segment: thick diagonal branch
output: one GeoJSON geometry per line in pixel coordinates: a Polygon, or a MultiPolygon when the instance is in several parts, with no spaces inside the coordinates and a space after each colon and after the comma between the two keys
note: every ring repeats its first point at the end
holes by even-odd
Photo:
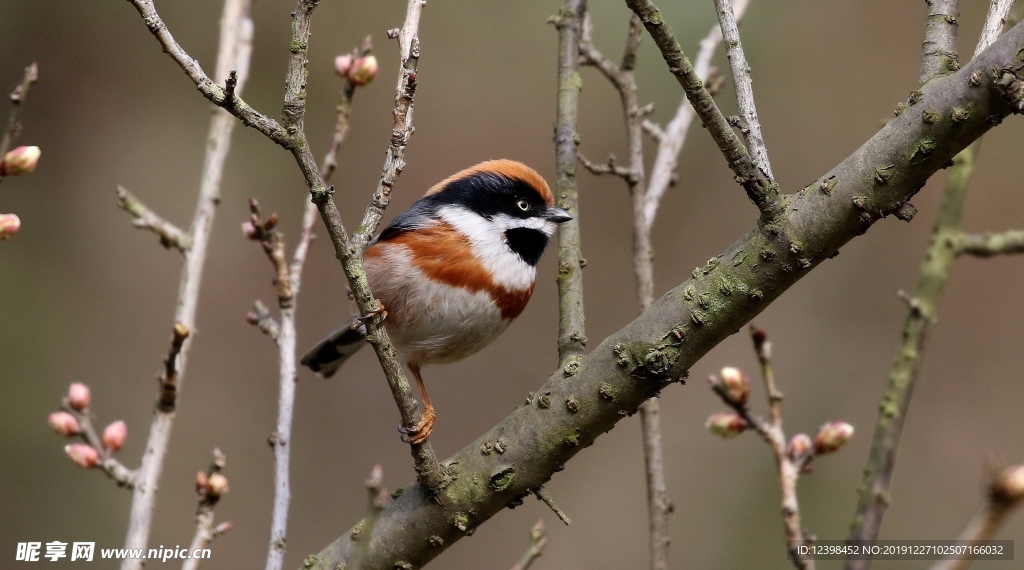
{"type": "MultiPolygon", "coordinates": [[[[539,394],[448,460],[457,477],[436,495],[419,485],[409,486],[380,513],[366,559],[370,566],[419,568],[485,521],[545,483],[571,459],[657,391],[679,377],[710,350],[756,316],[787,289],[882,217],[912,197],[932,174],[1012,111],[1000,85],[985,70],[1017,67],[1016,52],[1024,48],[1024,27],[1017,26],[957,73],[930,82],[921,89],[918,105],[950,112],[954,107],[972,105],[975,112],[956,126],[926,123],[919,113],[903,113],[814,183],[830,190],[796,193],[774,228],[756,226],[656,302],[638,318],[600,343],[570,371],[557,370],[535,393],[539,394]],[[501,439],[506,452],[483,454],[480,449],[501,439]],[[974,88],[967,80],[977,71],[980,80],[974,88]]],[[[353,548],[348,532],[315,556],[315,562],[331,568],[349,559],[353,548]]]]}

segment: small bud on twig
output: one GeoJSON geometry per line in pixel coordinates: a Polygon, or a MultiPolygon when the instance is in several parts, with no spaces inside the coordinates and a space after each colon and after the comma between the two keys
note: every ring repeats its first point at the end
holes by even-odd
{"type": "Polygon", "coordinates": [[[15,214],[0,214],[0,240],[6,239],[19,231],[21,224],[20,218],[15,214]]]}
{"type": "Polygon", "coordinates": [[[243,233],[247,238],[251,240],[255,240],[259,239],[259,231],[254,223],[248,221],[241,224],[242,229],[243,233]]]}
{"type": "Polygon", "coordinates": [[[25,174],[33,172],[36,168],[41,154],[41,149],[37,146],[20,146],[6,153],[0,163],[0,175],[7,176],[11,176],[25,174]]]}
{"type": "Polygon", "coordinates": [[[794,461],[798,461],[809,453],[812,445],[812,441],[808,435],[803,433],[799,433],[792,437],[787,446],[786,452],[788,457],[794,461]]]}
{"type": "Polygon", "coordinates": [[[209,485],[208,477],[205,471],[198,471],[195,480],[195,485],[196,493],[201,496],[205,496],[208,491],[208,483],[209,485]]]}
{"type": "Polygon", "coordinates": [[[346,78],[352,68],[354,60],[354,56],[351,54],[345,54],[336,57],[334,61],[335,73],[342,78],[346,78]]]}
{"type": "Polygon", "coordinates": [[[854,431],[854,427],[848,423],[844,422],[826,422],[819,430],[814,441],[815,454],[824,454],[831,453],[836,451],[852,438],[854,431]]]}
{"type": "Polygon", "coordinates": [[[736,413],[732,412],[721,412],[710,415],[705,425],[714,434],[727,439],[734,437],[740,434],[749,427],[746,421],[736,413]]]}
{"type": "Polygon", "coordinates": [[[91,402],[91,396],[90,389],[85,384],[76,382],[69,387],[68,396],[68,402],[72,408],[78,411],[83,411],[87,409],[91,402]]]}
{"type": "Polygon", "coordinates": [[[75,465],[85,468],[91,468],[96,466],[99,462],[99,455],[96,449],[87,444],[81,443],[75,443],[65,446],[65,451],[75,465]]]}
{"type": "Polygon", "coordinates": [[[48,420],[49,426],[59,435],[67,437],[76,435],[82,432],[78,421],[74,416],[67,412],[61,411],[50,413],[48,420]]]}
{"type": "Polygon", "coordinates": [[[206,487],[208,496],[215,499],[220,497],[229,491],[228,481],[227,477],[219,473],[214,473],[208,476],[208,482],[206,487]]]}
{"type": "Polygon", "coordinates": [[[356,86],[363,86],[367,85],[374,80],[378,72],[378,63],[376,57],[372,55],[369,55],[359,58],[354,61],[347,75],[348,79],[356,86]]]}
{"type": "Polygon", "coordinates": [[[992,484],[992,495],[994,499],[1000,502],[1012,505],[1024,499],[1024,464],[1020,465],[1015,465],[1004,468],[995,478],[992,484]]]}
{"type": "Polygon", "coordinates": [[[750,383],[749,379],[740,369],[733,367],[723,367],[720,372],[720,384],[719,393],[730,403],[742,406],[746,404],[748,400],[750,391],[750,383]]]}
{"type": "Polygon", "coordinates": [[[113,452],[119,451],[123,446],[126,440],[127,434],[126,422],[119,420],[108,425],[104,430],[102,436],[102,440],[107,449],[113,452]]]}

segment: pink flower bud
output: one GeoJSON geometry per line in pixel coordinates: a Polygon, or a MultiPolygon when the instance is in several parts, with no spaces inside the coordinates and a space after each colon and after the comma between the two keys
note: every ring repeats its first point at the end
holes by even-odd
{"type": "Polygon", "coordinates": [[[20,228],[21,222],[19,217],[15,214],[0,214],[0,240],[6,239],[16,233],[20,228]]]}
{"type": "Polygon", "coordinates": [[[203,471],[198,471],[195,480],[195,485],[196,491],[198,495],[203,496],[208,492],[208,485],[209,483],[207,474],[203,471]]]}
{"type": "Polygon", "coordinates": [[[241,224],[243,233],[248,239],[253,240],[259,239],[260,233],[255,224],[251,222],[245,222],[241,224]]]}
{"type": "Polygon", "coordinates": [[[102,440],[104,444],[110,451],[115,452],[119,451],[123,446],[126,440],[127,434],[127,428],[124,421],[118,420],[108,425],[104,430],[102,436],[102,440]]]}
{"type": "Polygon", "coordinates": [[[75,465],[85,468],[91,468],[96,466],[99,462],[99,454],[96,449],[89,445],[82,443],[75,443],[65,446],[65,450],[67,454],[71,459],[75,465]]]}
{"type": "Polygon", "coordinates": [[[1015,465],[1003,469],[997,476],[992,487],[995,497],[1003,502],[1010,503],[1016,503],[1024,498],[1024,465],[1015,465]]]}
{"type": "Polygon", "coordinates": [[[739,405],[745,405],[748,401],[750,390],[750,383],[749,379],[740,369],[733,367],[725,367],[720,370],[721,394],[731,403],[739,405]]]}
{"type": "Polygon", "coordinates": [[[91,402],[91,398],[90,389],[84,383],[74,383],[69,387],[68,396],[68,402],[75,410],[82,411],[88,408],[91,402]]]}
{"type": "Polygon", "coordinates": [[[219,524],[214,528],[213,533],[215,536],[219,536],[231,530],[234,524],[230,521],[226,521],[219,524]]]}
{"type": "Polygon", "coordinates": [[[352,63],[352,66],[347,75],[348,79],[356,86],[364,86],[373,81],[378,72],[378,65],[376,57],[372,55],[368,55],[357,59],[352,63]]]}
{"type": "Polygon", "coordinates": [[[799,433],[792,437],[789,443],[788,443],[786,452],[788,457],[792,460],[798,460],[808,454],[811,450],[812,442],[809,436],[803,433],[799,433]]]}
{"type": "Polygon", "coordinates": [[[710,415],[706,423],[706,427],[714,434],[727,439],[737,436],[747,429],[748,425],[744,419],[734,412],[721,412],[710,415]]]}
{"type": "Polygon", "coordinates": [[[67,412],[61,411],[50,413],[48,420],[49,426],[59,435],[67,437],[79,434],[81,430],[79,423],[73,415],[67,412]]]}
{"type": "Polygon", "coordinates": [[[848,423],[842,422],[829,422],[822,425],[814,441],[814,449],[816,454],[825,454],[835,452],[848,441],[851,439],[854,433],[854,427],[848,423]]]}
{"type": "Polygon", "coordinates": [[[9,176],[25,174],[33,172],[37,166],[41,151],[39,147],[35,146],[20,146],[8,152],[0,162],[0,175],[9,176]]]}
{"type": "Polygon", "coordinates": [[[208,476],[207,493],[211,498],[218,498],[229,491],[228,480],[225,476],[219,473],[214,473],[208,476]]]}
{"type": "Polygon", "coordinates": [[[352,68],[354,57],[352,54],[346,54],[335,57],[334,65],[336,74],[343,78],[347,76],[352,68]]]}

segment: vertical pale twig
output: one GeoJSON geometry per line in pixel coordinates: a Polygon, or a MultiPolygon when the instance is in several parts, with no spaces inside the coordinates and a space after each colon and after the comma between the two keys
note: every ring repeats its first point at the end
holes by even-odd
{"type": "MultiPolygon", "coordinates": [[[[956,156],[944,189],[941,208],[922,265],[914,294],[908,297],[909,309],[902,332],[898,355],[891,371],[888,386],[883,394],[872,443],[859,492],[859,499],[849,536],[850,540],[876,540],[889,502],[890,489],[902,432],[923,354],[927,334],[937,317],[937,309],[958,250],[957,246],[963,209],[980,141],[976,141],[956,156]]],[[[1012,4],[993,0],[985,24],[986,31],[992,22],[1005,20],[1012,4]]],[[[847,570],[863,570],[870,567],[871,561],[849,559],[846,564],[847,570]]],[[[995,36],[986,33],[976,46],[975,55],[980,54],[995,40],[995,36]]]]}
{"type": "Polygon", "coordinates": [[[733,79],[738,107],[742,122],[740,129],[744,133],[750,153],[757,166],[770,180],[774,179],[756,110],[752,86],[750,67],[746,59],[740,38],[737,19],[732,0],[715,0],[716,9],[724,39],[733,79]]]}
{"type": "Polygon", "coordinates": [[[387,491],[383,486],[383,467],[378,464],[373,468],[369,477],[365,482],[368,495],[367,515],[358,523],[358,531],[352,534],[352,539],[356,544],[352,558],[347,566],[353,570],[361,570],[368,546],[372,539],[373,531],[380,514],[389,498],[387,491]]]}
{"type": "Polygon", "coordinates": [[[579,96],[582,86],[582,80],[579,71],[579,50],[583,19],[586,9],[586,0],[566,0],[558,15],[552,19],[559,33],[557,106],[555,138],[556,154],[556,185],[555,192],[557,205],[570,213],[574,219],[559,225],[559,274],[557,279],[559,295],[559,328],[558,343],[559,363],[562,368],[572,359],[583,357],[586,343],[582,269],[584,262],[581,251],[578,191],[576,171],[578,138],[577,127],[579,96]]]}
{"type": "MultiPolygon", "coordinates": [[[[312,228],[317,218],[317,206],[308,200],[304,212],[299,242],[293,255],[290,267],[286,270],[284,266],[282,243],[281,263],[277,273],[284,273],[290,295],[279,295],[280,326],[275,337],[279,351],[280,394],[276,429],[270,440],[275,456],[275,490],[269,547],[266,565],[266,570],[279,570],[283,565],[286,543],[288,511],[290,502],[290,487],[289,464],[291,444],[291,430],[295,396],[296,352],[295,318],[297,299],[301,284],[301,276],[313,236],[312,228]]],[[[332,140],[321,167],[325,184],[329,182],[337,167],[336,156],[347,132],[352,100],[356,87],[350,80],[346,80],[336,108],[336,122],[332,140]]],[[[366,37],[359,56],[368,56],[370,49],[370,38],[366,37]]]]}
{"type": "MultiPolygon", "coordinates": [[[[230,114],[214,105],[207,141],[205,158],[197,205],[189,235],[190,249],[186,252],[174,321],[189,330],[194,329],[199,290],[214,214],[220,199],[220,187],[224,164],[230,145],[230,136],[235,123],[230,114]]],[[[155,503],[156,492],[170,436],[176,403],[176,397],[169,401],[162,397],[156,407],[145,451],[136,477],[126,539],[126,548],[146,549],[155,503]]],[[[226,0],[221,25],[221,41],[218,55],[217,76],[227,78],[230,72],[236,79],[234,91],[240,94],[247,75],[251,51],[252,22],[249,16],[251,0],[226,0]]],[[[188,350],[191,342],[185,338],[176,359],[176,392],[180,390],[188,350]]],[[[126,559],[122,564],[122,570],[141,570],[144,560],[126,559]]]]}

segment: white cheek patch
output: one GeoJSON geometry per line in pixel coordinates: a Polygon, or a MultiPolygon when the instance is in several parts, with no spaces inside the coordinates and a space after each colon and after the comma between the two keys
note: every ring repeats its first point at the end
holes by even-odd
{"type": "MultiPolygon", "coordinates": [[[[494,216],[489,220],[478,214],[456,206],[444,206],[438,210],[439,217],[467,236],[473,246],[474,252],[485,268],[489,270],[495,283],[508,290],[525,290],[533,285],[537,269],[527,263],[508,246],[504,232],[510,227],[505,225],[505,220],[514,220],[518,222],[531,222],[503,215],[494,216]]],[[[535,220],[542,223],[546,220],[535,220]]]]}
{"type": "Polygon", "coordinates": [[[506,214],[498,214],[492,218],[500,225],[502,225],[504,230],[521,228],[537,230],[549,237],[554,233],[557,225],[553,222],[540,217],[533,217],[524,219],[510,216],[506,214]]]}

